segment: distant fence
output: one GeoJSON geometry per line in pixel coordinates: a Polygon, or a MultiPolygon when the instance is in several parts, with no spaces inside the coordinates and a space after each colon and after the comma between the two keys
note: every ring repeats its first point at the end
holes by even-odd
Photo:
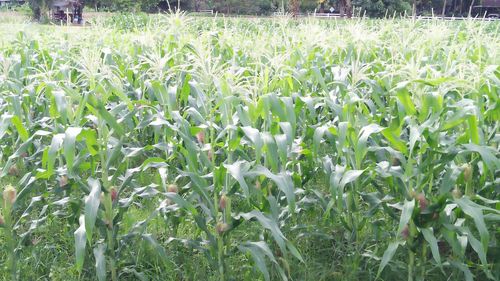
{"type": "Polygon", "coordinates": [[[321,18],[339,18],[342,16],[338,13],[313,13],[308,15],[311,16],[321,18]]]}
{"type": "Polygon", "coordinates": [[[214,14],[214,11],[212,10],[200,10],[196,13],[207,14],[214,14]]]}
{"type": "Polygon", "coordinates": [[[17,5],[21,5],[25,3],[25,1],[21,0],[20,1],[12,0],[0,0],[0,6],[17,5]]]}
{"type": "MultiPolygon", "coordinates": [[[[307,17],[326,18],[342,18],[341,14],[336,12],[334,13],[320,13],[314,12],[312,13],[306,13],[308,14],[300,13],[295,16],[302,17],[307,17]]],[[[291,13],[275,12],[271,15],[275,17],[291,16],[291,13]]],[[[352,18],[357,18],[357,16],[353,15],[352,18]]],[[[347,17],[347,15],[344,15],[344,17],[347,17]]]]}
{"type": "Polygon", "coordinates": [[[476,20],[493,21],[500,20],[500,18],[496,17],[453,17],[429,16],[418,16],[417,19],[428,20],[445,20],[449,21],[460,20],[476,20]]]}
{"type": "MultiPolygon", "coordinates": [[[[493,21],[500,20],[499,15],[497,14],[492,14],[485,17],[452,17],[430,16],[417,16],[417,19],[426,20],[445,20],[449,21],[458,20],[476,20],[493,21]]],[[[318,18],[333,19],[342,18],[346,18],[346,16],[342,16],[338,13],[310,13],[306,14],[298,14],[297,17],[305,17],[305,16],[318,18]]],[[[279,12],[272,13],[272,16],[277,17],[281,17],[291,15],[291,14],[279,12]]],[[[358,18],[360,17],[353,14],[352,18],[358,18]]],[[[404,18],[412,18],[412,16],[407,16],[404,18]]]]}

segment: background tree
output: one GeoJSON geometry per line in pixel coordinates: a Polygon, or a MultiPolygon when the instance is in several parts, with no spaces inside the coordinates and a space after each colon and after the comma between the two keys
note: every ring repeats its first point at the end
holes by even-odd
{"type": "Polygon", "coordinates": [[[320,0],[318,1],[320,6],[319,12],[321,13],[324,13],[325,11],[325,5],[327,1],[328,0],[320,0]]]}
{"type": "Polygon", "coordinates": [[[299,0],[290,0],[289,5],[290,3],[290,11],[294,17],[298,15],[300,11],[300,7],[301,1],[299,0]]]}
{"type": "Polygon", "coordinates": [[[38,21],[42,21],[47,19],[47,13],[49,9],[49,5],[50,5],[52,0],[29,0],[29,2],[28,3],[32,11],[32,15],[34,19],[38,21]]]}
{"type": "MultiPolygon", "coordinates": [[[[386,15],[398,15],[406,13],[410,14],[437,15],[467,15],[474,0],[178,0],[128,0],[85,0],[86,8],[98,11],[125,12],[155,12],[168,10],[170,5],[170,9],[176,10],[179,3],[181,11],[196,11],[213,9],[221,13],[234,14],[268,15],[277,11],[284,11],[288,8],[289,12],[296,16],[301,12],[312,12],[316,9],[324,13],[330,6],[334,6],[342,16],[351,17],[353,13],[353,6],[360,9],[360,13],[372,17],[382,17],[386,15]]],[[[47,20],[48,12],[52,0],[28,0],[34,20],[43,21],[47,20]]]]}
{"type": "Polygon", "coordinates": [[[339,6],[340,14],[343,18],[343,16],[347,16],[347,18],[351,18],[353,13],[352,8],[352,4],[351,0],[339,0],[339,6]]]}
{"type": "Polygon", "coordinates": [[[412,9],[410,2],[412,0],[354,0],[353,3],[357,8],[361,10],[360,13],[370,17],[378,17],[391,16],[395,14],[398,16],[405,13],[409,13],[412,9]]]}

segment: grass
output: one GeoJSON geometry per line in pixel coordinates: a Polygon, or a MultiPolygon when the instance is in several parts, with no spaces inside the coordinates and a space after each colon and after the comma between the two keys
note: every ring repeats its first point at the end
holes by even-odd
{"type": "Polygon", "coordinates": [[[14,186],[17,197],[12,203],[2,194],[1,214],[14,218],[0,229],[2,239],[13,232],[14,251],[9,243],[0,243],[0,279],[35,280],[406,280],[498,280],[500,275],[499,253],[500,183],[499,143],[500,43],[498,22],[468,21],[451,22],[396,19],[372,20],[265,19],[203,18],[174,14],[170,15],[114,15],[97,19],[88,27],[40,25],[9,19],[0,22],[0,161],[2,190],[14,186]]]}

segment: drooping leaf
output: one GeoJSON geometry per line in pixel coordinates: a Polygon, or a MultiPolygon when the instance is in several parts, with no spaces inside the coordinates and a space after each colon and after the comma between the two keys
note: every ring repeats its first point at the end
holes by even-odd
{"type": "Polygon", "coordinates": [[[383,270],[386,266],[392,259],[396,251],[400,244],[401,243],[397,241],[395,242],[391,242],[385,251],[382,257],[382,259],[378,270],[377,277],[378,275],[379,277],[383,270]]]}
{"type": "Polygon", "coordinates": [[[85,201],[85,208],[84,212],[85,222],[85,228],[87,236],[87,240],[91,243],[92,239],[93,231],[95,224],[100,203],[101,190],[101,186],[99,180],[88,178],[88,184],[90,188],[90,192],[85,201]]]}
{"type": "Polygon", "coordinates": [[[105,281],[106,279],[106,261],[105,257],[106,245],[101,243],[96,246],[93,251],[96,263],[95,263],[97,279],[100,281],[105,281]]]}

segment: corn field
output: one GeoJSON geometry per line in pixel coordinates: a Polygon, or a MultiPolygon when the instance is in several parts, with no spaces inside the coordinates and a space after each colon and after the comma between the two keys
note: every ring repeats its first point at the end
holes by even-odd
{"type": "Polygon", "coordinates": [[[252,19],[195,18],[179,13],[146,17],[123,15],[97,20],[89,27],[53,26],[14,22],[0,22],[0,191],[0,280],[462,280],[500,280],[500,22],[387,19],[382,20],[252,19]]]}

